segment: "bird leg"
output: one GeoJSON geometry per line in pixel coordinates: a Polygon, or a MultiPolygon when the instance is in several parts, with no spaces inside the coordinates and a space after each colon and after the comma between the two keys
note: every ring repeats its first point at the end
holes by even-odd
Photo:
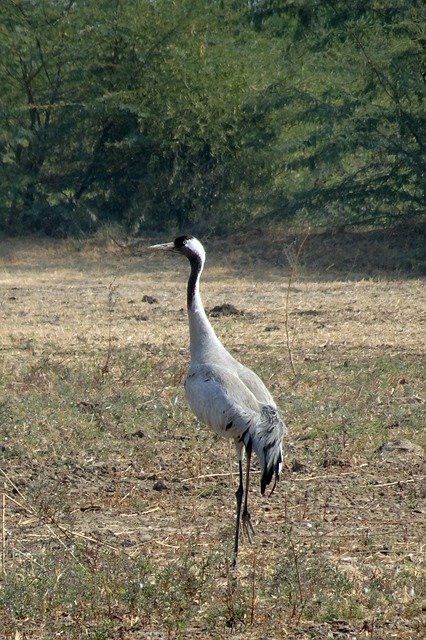
{"type": "Polygon", "coordinates": [[[251,451],[247,451],[246,468],[246,477],[244,499],[244,504],[243,508],[242,517],[243,527],[248,539],[251,544],[252,542],[252,538],[255,533],[253,526],[251,522],[251,517],[248,511],[247,506],[248,501],[249,479],[250,469],[251,455],[251,451]]]}
{"type": "Polygon", "coordinates": [[[239,532],[240,528],[241,512],[242,500],[244,491],[243,484],[243,478],[242,461],[243,460],[239,459],[239,485],[237,490],[235,494],[237,502],[236,525],[233,560],[232,565],[234,569],[236,568],[237,560],[239,545],[239,532]]]}
{"type": "Polygon", "coordinates": [[[255,532],[251,521],[251,517],[247,507],[248,501],[248,495],[251,455],[251,451],[246,451],[246,475],[245,488],[244,490],[243,477],[242,460],[239,458],[239,485],[236,491],[237,508],[236,519],[236,526],[234,546],[234,552],[232,566],[235,570],[237,564],[237,560],[239,547],[239,541],[240,523],[242,519],[244,532],[245,532],[250,543],[251,543],[255,532]],[[244,505],[243,502],[243,495],[244,497],[244,505]],[[242,512],[241,514],[241,509],[243,506],[242,512]]]}

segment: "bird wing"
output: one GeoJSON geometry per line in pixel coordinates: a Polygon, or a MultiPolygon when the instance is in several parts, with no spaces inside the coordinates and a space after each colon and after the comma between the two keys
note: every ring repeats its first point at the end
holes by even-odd
{"type": "Polygon", "coordinates": [[[191,408],[200,421],[208,425],[221,435],[235,438],[240,437],[250,423],[254,423],[256,415],[260,412],[259,403],[253,394],[234,372],[218,365],[195,365],[190,368],[185,384],[186,395],[191,408]]]}
{"type": "Polygon", "coordinates": [[[282,463],[282,441],[285,431],[285,426],[281,419],[275,406],[260,403],[252,392],[234,371],[217,365],[197,365],[190,368],[185,384],[185,388],[188,401],[197,418],[221,435],[234,438],[238,447],[244,445],[248,451],[254,450],[262,467],[261,490],[262,494],[274,475],[278,480],[282,463]]]}
{"type": "Polygon", "coordinates": [[[275,403],[269,391],[257,374],[247,367],[235,360],[235,369],[238,376],[245,385],[253,394],[255,396],[259,403],[276,407],[275,403]]]}

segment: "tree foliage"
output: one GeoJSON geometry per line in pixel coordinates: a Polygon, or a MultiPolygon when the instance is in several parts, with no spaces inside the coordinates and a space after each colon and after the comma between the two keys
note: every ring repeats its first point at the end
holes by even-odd
{"type": "Polygon", "coordinates": [[[287,218],[303,214],[316,221],[333,223],[374,221],[380,224],[419,212],[421,204],[421,178],[424,171],[421,100],[424,78],[421,67],[421,26],[424,16],[421,3],[385,0],[345,2],[311,2],[307,0],[242,2],[119,0],[3,0],[0,13],[0,227],[8,232],[41,231],[52,235],[94,230],[102,221],[117,220],[133,230],[196,226],[227,227],[261,216],[287,218]]]}
{"type": "Polygon", "coordinates": [[[286,42],[288,47],[282,57],[287,70],[284,79],[270,90],[269,100],[275,103],[276,128],[280,130],[277,152],[282,154],[282,174],[277,179],[276,215],[292,215],[303,210],[308,218],[330,224],[355,223],[389,224],[421,211],[423,195],[422,181],[425,169],[424,154],[424,113],[422,109],[424,78],[422,59],[424,13],[422,3],[388,0],[356,0],[352,2],[315,2],[296,0],[291,3],[256,3],[256,28],[286,42]]]}

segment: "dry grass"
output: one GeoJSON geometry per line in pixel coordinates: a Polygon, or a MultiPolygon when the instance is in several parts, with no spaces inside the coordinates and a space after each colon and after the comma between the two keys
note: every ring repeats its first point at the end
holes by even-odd
{"type": "Polygon", "coordinates": [[[422,327],[425,283],[416,275],[417,264],[410,253],[410,276],[385,262],[394,253],[374,240],[309,238],[304,249],[298,274],[289,291],[288,325],[296,378],[290,365],[285,328],[288,270],[280,238],[240,238],[240,250],[211,241],[202,294],[207,308],[230,301],[245,314],[211,320],[225,345],[263,377],[286,415],[291,434],[283,479],[273,497],[262,499],[254,482],[251,495],[251,509],[257,533],[254,545],[243,544],[237,583],[226,569],[232,543],[235,467],[233,448],[196,423],[185,402],[182,384],[188,358],[185,301],[186,261],[173,256],[125,255],[107,244],[2,242],[1,246],[0,409],[3,494],[3,574],[0,585],[0,638],[160,639],[165,638],[312,639],[321,638],[420,639],[426,599],[424,576],[424,427],[422,327]],[[401,446],[379,449],[386,442],[403,441],[401,446]],[[368,245],[378,260],[365,260],[368,245]],[[159,303],[143,302],[143,295],[155,296],[159,303]]]}

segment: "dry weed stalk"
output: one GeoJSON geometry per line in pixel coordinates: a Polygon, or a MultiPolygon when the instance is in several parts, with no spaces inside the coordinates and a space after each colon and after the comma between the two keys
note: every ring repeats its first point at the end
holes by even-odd
{"type": "Polygon", "coordinates": [[[284,253],[291,268],[287,286],[285,301],[285,316],[284,323],[287,349],[289,356],[290,363],[293,374],[296,379],[297,373],[295,368],[289,332],[289,301],[291,286],[297,277],[300,255],[305,244],[310,235],[310,230],[308,227],[308,230],[296,251],[294,249],[292,245],[284,245],[284,253]]]}
{"type": "Polygon", "coordinates": [[[4,575],[6,574],[6,565],[5,561],[6,547],[6,530],[5,526],[6,514],[6,480],[3,484],[2,501],[1,534],[2,543],[1,558],[1,568],[4,575]]]}
{"type": "Polygon", "coordinates": [[[257,600],[256,593],[256,560],[257,558],[256,553],[256,549],[253,545],[252,556],[252,567],[251,596],[250,619],[251,626],[255,625],[254,624],[255,614],[255,609],[257,600]]]}
{"type": "Polygon", "coordinates": [[[300,623],[304,610],[307,604],[307,600],[303,588],[300,568],[299,557],[292,538],[292,532],[290,528],[288,535],[288,542],[295,571],[298,596],[298,603],[297,601],[293,603],[292,611],[290,615],[290,620],[294,619],[297,626],[300,623]]]}
{"type": "Polygon", "coordinates": [[[102,380],[109,371],[110,369],[110,364],[112,356],[113,350],[113,338],[112,334],[113,320],[113,315],[114,311],[117,301],[116,293],[119,285],[115,283],[116,279],[114,278],[110,283],[108,287],[108,298],[107,302],[108,322],[108,342],[107,351],[104,364],[101,368],[101,374],[102,380]]]}

